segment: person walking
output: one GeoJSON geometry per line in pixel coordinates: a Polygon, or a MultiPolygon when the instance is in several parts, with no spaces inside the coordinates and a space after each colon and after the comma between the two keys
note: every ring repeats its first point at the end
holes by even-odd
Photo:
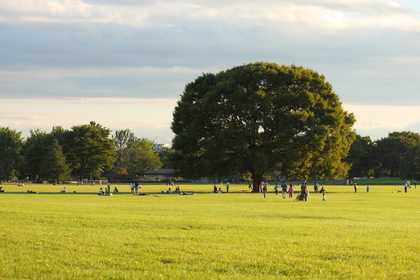
{"type": "Polygon", "coordinates": [[[287,184],[283,181],[281,185],[282,192],[282,196],[284,200],[286,197],[287,188],[287,184]]]}
{"type": "Polygon", "coordinates": [[[410,188],[410,183],[411,182],[407,181],[404,186],[404,192],[407,193],[409,186],[410,188]]]}
{"type": "Polygon", "coordinates": [[[320,183],[316,182],[314,184],[314,192],[317,193],[318,193],[319,188],[319,184],[320,183]]]}
{"type": "Polygon", "coordinates": [[[301,187],[301,195],[303,196],[303,200],[306,201],[307,201],[309,192],[306,184],[302,184],[301,187]]]}
{"type": "Polygon", "coordinates": [[[275,194],[278,195],[278,192],[279,186],[277,182],[276,185],[274,187],[275,194]]]}
{"type": "Polygon", "coordinates": [[[269,184],[268,185],[267,181],[264,181],[262,184],[262,190],[264,197],[265,199],[266,197],[266,196],[269,184]]]}
{"type": "Polygon", "coordinates": [[[309,193],[309,189],[306,185],[305,190],[304,198],[306,198],[303,200],[308,201],[309,193]]]}
{"type": "Polygon", "coordinates": [[[357,185],[355,181],[353,187],[354,185],[354,192],[357,193],[357,185]]]}
{"type": "Polygon", "coordinates": [[[291,183],[290,182],[288,191],[289,195],[289,198],[293,198],[294,190],[293,184],[291,183]]]}

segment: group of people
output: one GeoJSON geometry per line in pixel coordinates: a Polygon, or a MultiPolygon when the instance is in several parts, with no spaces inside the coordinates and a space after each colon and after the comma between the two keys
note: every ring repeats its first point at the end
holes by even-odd
{"type": "Polygon", "coordinates": [[[132,183],[131,182],[130,187],[131,193],[135,195],[138,194],[138,190],[142,187],[139,187],[139,184],[137,181],[132,183]]]}
{"type": "Polygon", "coordinates": [[[104,195],[108,196],[113,195],[113,193],[118,193],[119,191],[117,187],[114,187],[114,189],[112,194],[110,191],[110,185],[108,182],[108,187],[104,188],[105,189],[101,188],[100,188],[97,193],[99,195],[104,195]]]}
{"type": "MultiPolygon", "coordinates": [[[[275,184],[274,189],[275,194],[278,195],[279,191],[280,188],[281,190],[283,199],[285,199],[287,197],[287,193],[290,199],[291,197],[292,199],[294,191],[294,187],[292,183],[289,184],[289,186],[283,181],[281,185],[279,187],[278,183],[275,184]]],[[[263,186],[263,191],[265,183],[267,185],[269,184],[265,181],[264,180],[263,186]]]]}
{"type": "Polygon", "coordinates": [[[167,188],[169,189],[165,191],[161,191],[161,193],[168,193],[166,194],[172,193],[172,189],[171,188],[167,188]]]}
{"type": "MultiPolygon", "coordinates": [[[[215,193],[223,193],[223,192],[221,188],[217,188],[216,184],[214,184],[213,191],[215,193]]],[[[227,187],[227,191],[228,193],[228,189],[227,187]]]]}
{"type": "MultiPolygon", "coordinates": [[[[293,195],[295,191],[295,189],[292,183],[291,183],[288,185],[283,181],[280,187],[278,183],[275,184],[274,189],[275,194],[278,195],[280,189],[282,194],[283,199],[284,199],[288,196],[289,198],[293,198],[293,195]]],[[[265,181],[261,184],[260,188],[263,193],[264,197],[265,198],[268,191],[269,185],[267,181],[265,181]]]]}
{"type": "MultiPolygon", "coordinates": [[[[289,198],[293,198],[293,195],[295,191],[295,188],[292,183],[287,184],[283,181],[280,186],[278,183],[275,184],[274,189],[275,194],[278,195],[278,194],[281,189],[282,196],[284,200],[288,195],[289,198]]],[[[300,191],[295,199],[300,200],[307,201],[309,196],[309,189],[305,180],[300,186],[301,186],[300,191]]],[[[322,193],[322,200],[325,201],[326,199],[325,194],[325,190],[323,186],[319,190],[319,184],[316,182],[314,185],[314,192],[317,193],[322,193]]],[[[267,181],[265,181],[260,185],[260,190],[263,194],[265,198],[268,191],[269,185],[267,181]]]]}
{"type": "Polygon", "coordinates": [[[325,192],[325,190],[323,186],[322,186],[320,190],[319,188],[319,184],[320,183],[316,182],[314,184],[314,192],[316,193],[320,193],[324,194],[325,192]]]}

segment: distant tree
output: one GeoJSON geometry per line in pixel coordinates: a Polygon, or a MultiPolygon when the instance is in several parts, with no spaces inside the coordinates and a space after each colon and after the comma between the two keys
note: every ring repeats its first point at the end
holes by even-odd
{"type": "Polygon", "coordinates": [[[40,175],[41,173],[40,169],[44,161],[46,161],[46,156],[49,150],[54,139],[53,135],[49,133],[37,129],[35,130],[30,130],[30,134],[24,143],[23,149],[23,153],[25,162],[25,172],[27,175],[31,174],[32,178],[36,180],[40,179],[40,175]]]}
{"type": "Polygon", "coordinates": [[[376,147],[373,152],[374,158],[376,159],[378,166],[378,171],[388,176],[395,177],[399,177],[399,167],[403,157],[407,150],[419,144],[420,144],[420,134],[409,131],[405,131],[401,132],[393,132],[387,135],[389,136],[376,141],[376,147]]]}
{"type": "Polygon", "coordinates": [[[116,159],[114,163],[114,167],[117,169],[126,169],[127,165],[128,156],[127,154],[128,150],[127,149],[130,142],[135,140],[136,138],[133,133],[128,129],[124,129],[126,130],[117,130],[112,137],[114,144],[115,149],[116,159]]]}
{"type": "Polygon", "coordinates": [[[17,170],[18,166],[21,161],[21,150],[23,143],[21,133],[11,129],[8,127],[0,127],[0,180],[9,180],[17,175],[17,170]]]}
{"type": "Polygon", "coordinates": [[[53,139],[51,144],[47,148],[47,150],[40,165],[40,174],[42,178],[47,178],[55,181],[62,180],[68,180],[70,175],[70,169],[67,163],[61,147],[56,139],[53,139]]]}
{"type": "Polygon", "coordinates": [[[171,161],[171,156],[175,151],[171,148],[172,149],[168,149],[160,151],[158,154],[159,157],[161,162],[162,162],[162,167],[166,169],[171,169],[173,168],[173,164],[171,161]]]}
{"type": "Polygon", "coordinates": [[[134,138],[128,142],[127,149],[127,159],[126,166],[129,173],[133,174],[133,173],[150,169],[154,169],[161,168],[162,164],[157,154],[153,152],[152,148],[154,144],[154,142],[148,139],[144,138],[134,138]]]}
{"type": "Polygon", "coordinates": [[[363,136],[357,135],[355,140],[352,144],[348,156],[343,160],[348,163],[352,165],[349,171],[349,176],[350,178],[367,176],[374,175],[375,169],[375,162],[373,156],[373,151],[375,147],[375,143],[371,139],[369,136],[363,136]]]}
{"type": "Polygon", "coordinates": [[[400,178],[403,180],[412,179],[416,180],[420,180],[420,144],[408,149],[404,155],[400,163],[400,178]]]}
{"type": "Polygon", "coordinates": [[[65,139],[63,139],[63,150],[72,170],[82,179],[89,175],[96,177],[98,177],[105,171],[112,168],[115,158],[114,142],[109,137],[111,131],[94,122],[91,122],[87,125],[83,125],[73,126],[71,130],[65,133],[65,139]]]}
{"type": "Polygon", "coordinates": [[[273,173],[304,178],[318,177],[329,178],[337,178],[347,174],[349,165],[341,160],[347,155],[355,134],[351,128],[355,121],[354,116],[344,111],[337,95],[333,92],[332,87],[323,76],[314,71],[295,66],[282,66],[272,63],[251,63],[214,74],[204,74],[191,83],[187,84],[183,94],[178,102],[173,115],[172,130],[175,134],[173,141],[174,154],[172,159],[181,176],[188,178],[207,176],[227,176],[231,174],[242,174],[251,173],[254,185],[252,191],[257,192],[264,175],[273,173]]]}
{"type": "Polygon", "coordinates": [[[148,169],[160,168],[162,164],[157,154],[154,153],[152,149],[154,142],[146,138],[138,138],[128,129],[123,130],[117,130],[112,137],[114,143],[116,156],[116,160],[114,164],[114,172],[120,175],[131,174],[148,169]]]}

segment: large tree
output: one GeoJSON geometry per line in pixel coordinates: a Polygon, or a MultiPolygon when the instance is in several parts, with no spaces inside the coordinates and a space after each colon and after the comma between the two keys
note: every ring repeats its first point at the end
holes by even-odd
{"type": "Polygon", "coordinates": [[[264,175],[276,172],[283,175],[296,176],[301,178],[320,177],[336,178],[347,174],[349,165],[341,160],[347,154],[355,135],[351,128],[355,121],[354,116],[344,111],[337,95],[333,92],[332,87],[323,76],[314,71],[296,66],[280,66],[276,64],[259,62],[243,65],[215,74],[204,74],[186,86],[183,94],[178,102],[173,115],[172,129],[175,134],[173,145],[175,152],[173,159],[176,167],[184,177],[221,176],[250,173],[254,184],[253,191],[257,191],[264,175]]]}

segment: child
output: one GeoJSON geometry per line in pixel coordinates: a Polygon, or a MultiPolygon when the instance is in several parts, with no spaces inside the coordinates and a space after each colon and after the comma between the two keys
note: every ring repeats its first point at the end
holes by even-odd
{"type": "Polygon", "coordinates": [[[325,193],[322,193],[322,201],[326,201],[326,198],[325,193]]]}

